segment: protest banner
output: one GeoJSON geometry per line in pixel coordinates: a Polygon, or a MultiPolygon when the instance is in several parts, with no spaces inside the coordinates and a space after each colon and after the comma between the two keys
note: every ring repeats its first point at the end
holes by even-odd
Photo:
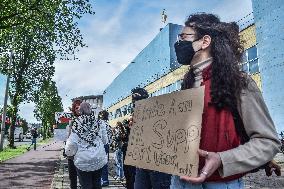
{"type": "Polygon", "coordinates": [[[204,87],[201,87],[193,89],[185,90],[151,98],[135,102],[134,116],[133,117],[134,123],[131,128],[125,162],[125,164],[132,165],[141,168],[158,171],[181,176],[197,176],[198,170],[199,157],[197,151],[199,147],[203,108],[204,104],[204,87]]]}

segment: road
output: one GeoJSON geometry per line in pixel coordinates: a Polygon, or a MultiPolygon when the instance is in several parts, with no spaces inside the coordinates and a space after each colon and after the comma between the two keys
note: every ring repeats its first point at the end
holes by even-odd
{"type": "MultiPolygon", "coordinates": [[[[24,136],[24,140],[20,142],[17,140],[15,140],[15,146],[17,146],[25,144],[30,144],[31,143],[31,139],[26,139],[24,136]]],[[[4,149],[9,143],[7,139],[6,137],[4,140],[4,149]]]]}

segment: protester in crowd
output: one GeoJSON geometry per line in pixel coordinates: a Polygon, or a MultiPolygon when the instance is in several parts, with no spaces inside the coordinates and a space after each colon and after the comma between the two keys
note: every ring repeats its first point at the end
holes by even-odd
{"type": "Polygon", "coordinates": [[[185,74],[181,89],[187,89],[201,86],[205,86],[204,107],[202,121],[200,148],[198,152],[200,156],[200,160],[199,169],[200,173],[197,177],[179,176],[172,176],[172,189],[189,189],[202,188],[211,189],[216,188],[220,189],[231,188],[235,189],[244,188],[242,177],[245,173],[257,168],[265,164],[271,160],[279,150],[279,142],[275,128],[261,94],[255,82],[246,74],[240,70],[239,65],[242,60],[243,48],[240,43],[239,28],[236,23],[229,23],[221,22],[217,16],[211,14],[201,13],[197,13],[189,16],[182,31],[179,35],[179,39],[175,44],[176,55],[179,63],[185,65],[190,65],[190,70],[185,74]]]}
{"type": "Polygon", "coordinates": [[[110,139],[111,137],[110,146],[110,150],[111,152],[115,152],[117,148],[116,142],[115,137],[116,139],[116,128],[115,127],[111,127],[111,133],[110,137],[111,135],[110,139]]]}
{"type": "Polygon", "coordinates": [[[130,121],[125,119],[122,123],[123,125],[125,134],[123,138],[122,137],[123,144],[122,148],[123,156],[123,168],[126,181],[126,188],[129,189],[134,189],[134,183],[135,179],[136,167],[129,165],[124,164],[125,159],[127,150],[128,143],[130,132],[130,121]]]}
{"type": "MultiPolygon", "coordinates": [[[[104,110],[100,112],[99,113],[98,118],[103,122],[105,123],[107,131],[108,138],[108,142],[104,147],[107,154],[108,160],[109,163],[109,144],[111,143],[112,137],[111,138],[112,132],[111,128],[108,123],[109,118],[108,120],[109,113],[105,110],[104,110]]],[[[108,172],[108,163],[103,167],[102,171],[102,175],[101,182],[102,186],[107,186],[109,185],[108,172]]]]}
{"type": "MultiPolygon", "coordinates": [[[[136,171],[134,188],[137,189],[169,189],[170,187],[171,179],[171,175],[164,173],[163,173],[156,171],[148,170],[140,168],[137,168],[136,171]]],[[[132,100],[134,107],[136,101],[148,98],[149,97],[148,93],[145,89],[141,88],[135,88],[131,90],[132,94],[132,100]]]]}
{"type": "Polygon", "coordinates": [[[117,122],[116,126],[115,135],[116,146],[115,157],[116,171],[116,175],[115,179],[123,180],[124,179],[123,164],[123,158],[122,147],[123,143],[122,139],[124,136],[125,135],[122,123],[121,122],[117,122]]]}
{"type": "MultiPolygon", "coordinates": [[[[70,184],[70,189],[77,189],[77,173],[76,168],[74,164],[73,157],[69,157],[68,159],[67,157],[68,165],[68,169],[70,184]]],[[[72,112],[72,118],[69,122],[69,124],[66,128],[67,134],[67,138],[69,137],[71,133],[72,123],[73,123],[75,118],[77,118],[80,114],[79,109],[82,102],[82,101],[78,99],[74,101],[73,101],[71,110],[72,112]]],[[[64,151],[64,155],[66,155],[65,150],[64,151]]]]}
{"type": "Polygon", "coordinates": [[[36,150],[36,142],[38,135],[37,128],[33,128],[31,131],[32,139],[32,141],[29,147],[27,147],[28,152],[33,144],[34,147],[34,150],[36,150]]]}
{"type": "Polygon", "coordinates": [[[86,102],[82,102],[79,109],[81,115],[77,117],[72,124],[72,130],[70,135],[66,142],[65,151],[67,156],[74,156],[74,164],[78,173],[79,181],[83,189],[94,189],[101,188],[101,180],[102,168],[107,162],[107,156],[104,147],[108,142],[108,139],[105,122],[96,119],[92,112],[90,104],[86,102]]]}

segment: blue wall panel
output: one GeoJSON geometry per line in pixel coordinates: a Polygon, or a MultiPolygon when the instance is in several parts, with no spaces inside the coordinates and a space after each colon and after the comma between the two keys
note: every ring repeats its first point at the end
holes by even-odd
{"type": "Polygon", "coordinates": [[[121,99],[130,95],[130,90],[138,86],[143,87],[159,78],[163,75],[167,73],[171,70],[171,66],[170,62],[175,60],[171,60],[171,56],[173,53],[173,45],[175,41],[173,38],[176,38],[177,34],[180,32],[181,26],[173,24],[168,24],[136,57],[133,61],[135,63],[130,63],[114,80],[107,88],[103,96],[104,100],[103,106],[106,108],[110,107],[112,104],[118,102],[118,99],[121,99]]]}
{"type": "Polygon", "coordinates": [[[259,58],[259,65],[262,81],[263,95],[268,108],[276,127],[278,132],[283,131],[284,129],[284,61],[284,5],[283,0],[252,0],[253,4],[254,17],[256,28],[257,43],[259,58]]]}

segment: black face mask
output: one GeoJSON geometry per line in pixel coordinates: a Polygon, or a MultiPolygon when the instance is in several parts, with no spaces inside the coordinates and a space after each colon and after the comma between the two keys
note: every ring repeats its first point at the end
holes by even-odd
{"type": "Polygon", "coordinates": [[[196,52],[200,51],[201,49],[195,52],[193,48],[193,47],[192,43],[196,41],[200,39],[197,39],[197,40],[191,41],[178,41],[174,44],[177,60],[180,64],[185,65],[190,65],[192,59],[196,52]]]}

